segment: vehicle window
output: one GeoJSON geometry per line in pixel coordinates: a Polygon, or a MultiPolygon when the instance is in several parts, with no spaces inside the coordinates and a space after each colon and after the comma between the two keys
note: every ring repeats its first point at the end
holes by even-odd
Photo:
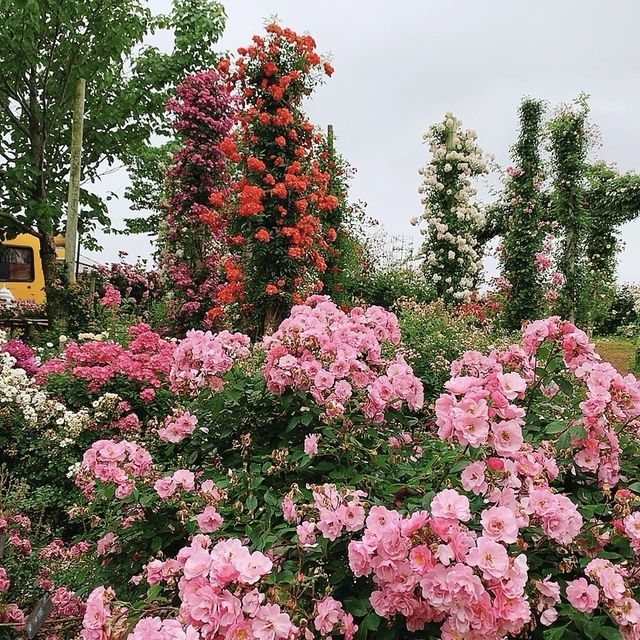
{"type": "Polygon", "coordinates": [[[9,282],[29,282],[34,281],[34,258],[33,249],[26,247],[0,246],[0,281],[9,282]]]}

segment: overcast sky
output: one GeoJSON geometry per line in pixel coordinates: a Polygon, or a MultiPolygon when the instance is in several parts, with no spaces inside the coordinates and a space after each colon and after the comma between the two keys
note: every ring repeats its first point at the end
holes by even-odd
{"type": "MultiPolygon", "coordinates": [[[[421,135],[448,110],[463,120],[463,126],[477,130],[480,147],[494,155],[501,166],[509,165],[509,149],[517,133],[517,109],[523,94],[547,100],[552,107],[585,92],[591,95],[591,120],[599,128],[602,142],[595,155],[625,170],[640,170],[640,0],[482,0],[395,0],[225,0],[229,23],[219,48],[233,51],[248,44],[252,35],[262,30],[265,19],[276,14],[283,25],[315,36],[319,52],[330,56],[336,72],[316,93],[306,107],[311,121],[323,128],[333,123],[339,150],[357,170],[351,195],[368,203],[368,211],[391,235],[408,236],[419,242],[419,235],[408,220],[421,212],[417,169],[429,160],[421,135]]],[[[619,281],[640,281],[640,219],[622,228],[626,247],[619,263],[619,281]]],[[[115,260],[119,249],[127,249],[132,257],[150,255],[151,247],[147,237],[124,238],[104,237],[104,252],[88,255],[101,261],[115,260]]],[[[106,177],[99,190],[116,192],[121,197],[110,206],[115,225],[129,212],[123,195],[127,175],[122,171],[106,177]]],[[[148,0],[153,12],[168,11],[171,0],[148,0]]],[[[155,38],[154,43],[168,50],[172,42],[166,35],[155,38]]]]}

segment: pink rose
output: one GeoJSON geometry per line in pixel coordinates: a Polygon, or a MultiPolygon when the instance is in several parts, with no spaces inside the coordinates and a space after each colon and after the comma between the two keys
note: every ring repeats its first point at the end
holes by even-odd
{"type": "Polygon", "coordinates": [[[585,578],[579,578],[568,583],[566,590],[567,599],[574,608],[584,613],[589,613],[595,610],[598,606],[599,594],[598,588],[594,585],[590,585],[585,578]]]}
{"type": "Polygon", "coordinates": [[[310,434],[305,437],[304,444],[304,453],[310,457],[317,455],[318,449],[318,443],[321,436],[317,434],[310,434]]]}
{"type": "Polygon", "coordinates": [[[462,495],[455,490],[451,489],[446,489],[436,494],[431,503],[431,512],[433,517],[453,520],[468,521],[471,517],[469,501],[467,497],[462,495]]]}
{"type": "Polygon", "coordinates": [[[202,533],[210,533],[215,531],[223,524],[223,519],[213,506],[206,506],[202,513],[196,516],[196,520],[198,524],[199,528],[202,533]]]}

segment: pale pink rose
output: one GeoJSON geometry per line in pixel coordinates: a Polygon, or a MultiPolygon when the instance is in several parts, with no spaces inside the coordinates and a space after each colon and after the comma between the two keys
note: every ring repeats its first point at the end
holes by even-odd
{"type": "Polygon", "coordinates": [[[222,517],[213,506],[206,506],[202,513],[196,516],[196,520],[199,528],[202,533],[210,533],[219,529],[223,522],[223,518],[222,517]]]}
{"type": "Polygon", "coordinates": [[[299,544],[303,547],[310,548],[316,546],[315,523],[304,521],[296,528],[299,544]]]}
{"type": "Polygon", "coordinates": [[[273,569],[273,564],[270,558],[260,552],[257,551],[250,554],[241,556],[234,564],[239,572],[238,580],[245,584],[254,584],[273,569]]]}
{"type": "Polygon", "coordinates": [[[190,491],[194,489],[195,485],[195,476],[193,472],[183,469],[175,471],[172,477],[173,481],[176,485],[181,487],[186,491],[190,491]]]}
{"type": "Polygon", "coordinates": [[[317,524],[317,529],[322,533],[323,537],[333,541],[340,536],[343,530],[344,526],[336,511],[322,508],[319,511],[319,520],[317,524]]]}
{"type": "Polygon", "coordinates": [[[296,506],[292,499],[288,496],[285,496],[282,501],[282,509],[284,517],[287,522],[294,523],[299,521],[299,515],[298,517],[296,506]]]}
{"type": "Polygon", "coordinates": [[[540,620],[541,624],[545,626],[549,626],[555,622],[558,618],[558,614],[557,610],[553,607],[549,607],[542,612],[540,616],[540,620]]]}
{"type": "Polygon", "coordinates": [[[359,627],[354,622],[353,616],[350,614],[345,614],[342,619],[341,628],[341,632],[344,636],[344,640],[353,640],[357,631],[359,627]]]}
{"type": "Polygon", "coordinates": [[[207,575],[212,565],[212,558],[209,552],[197,543],[192,543],[186,556],[183,568],[184,576],[187,580],[207,575]]]}
{"type": "Polygon", "coordinates": [[[513,400],[522,395],[526,390],[526,382],[518,373],[512,372],[514,373],[500,374],[497,376],[501,391],[508,400],[513,400]]]}
{"type": "Polygon", "coordinates": [[[344,525],[347,531],[353,532],[359,530],[364,526],[365,516],[365,510],[363,506],[356,503],[352,502],[347,505],[341,505],[336,512],[337,516],[344,525]]]}
{"type": "Polygon", "coordinates": [[[366,576],[371,573],[371,561],[373,557],[373,550],[365,543],[361,541],[351,541],[348,546],[348,552],[349,566],[356,577],[366,576]]]}
{"type": "Polygon", "coordinates": [[[321,436],[317,434],[309,434],[305,437],[304,444],[304,453],[310,457],[317,455],[318,449],[318,443],[321,436]]]}
{"type": "Polygon", "coordinates": [[[260,592],[255,588],[245,594],[242,599],[242,611],[249,616],[254,617],[258,609],[266,598],[265,594],[260,592]]]}
{"type": "Polygon", "coordinates": [[[314,619],[314,624],[317,630],[324,635],[331,633],[336,625],[340,623],[344,615],[344,611],[340,602],[331,597],[327,597],[316,604],[316,616],[314,619]]]}
{"type": "Polygon", "coordinates": [[[437,518],[441,518],[459,520],[464,522],[468,521],[471,517],[469,501],[467,497],[462,495],[453,489],[445,489],[437,494],[433,499],[430,507],[432,515],[437,518]]]}
{"type": "Polygon", "coordinates": [[[579,578],[568,583],[566,590],[567,599],[574,608],[584,613],[589,613],[595,610],[598,606],[599,594],[598,588],[594,585],[590,585],[585,578],[579,578]]]}
{"type": "Polygon", "coordinates": [[[267,640],[288,639],[295,628],[288,615],[282,612],[279,606],[275,604],[267,604],[259,607],[252,622],[251,629],[255,640],[267,640]]]}
{"type": "Polygon", "coordinates": [[[498,506],[483,510],[481,517],[481,523],[484,530],[483,535],[491,539],[508,543],[515,543],[518,537],[518,525],[515,515],[512,510],[507,507],[502,506],[498,506]]]}
{"type": "Polygon", "coordinates": [[[480,461],[469,463],[461,473],[461,483],[465,491],[470,491],[476,495],[484,494],[488,488],[488,486],[485,480],[485,472],[486,466],[484,462],[480,461]]]}
{"type": "Polygon", "coordinates": [[[471,549],[467,557],[467,564],[478,567],[483,573],[484,579],[500,579],[505,576],[509,568],[509,558],[505,547],[483,536],[476,541],[476,546],[471,549]]]}
{"type": "Polygon", "coordinates": [[[166,477],[157,480],[154,485],[154,488],[161,499],[166,499],[175,493],[176,487],[175,483],[171,477],[166,477]]]}
{"type": "Polygon", "coordinates": [[[557,582],[549,580],[550,576],[546,576],[543,580],[537,580],[533,583],[536,588],[542,595],[546,601],[552,604],[557,604],[560,600],[560,586],[557,582]]]}
{"type": "Polygon", "coordinates": [[[524,440],[521,426],[514,419],[509,421],[502,421],[492,426],[492,445],[499,454],[507,457],[512,456],[520,451],[524,440]]]}

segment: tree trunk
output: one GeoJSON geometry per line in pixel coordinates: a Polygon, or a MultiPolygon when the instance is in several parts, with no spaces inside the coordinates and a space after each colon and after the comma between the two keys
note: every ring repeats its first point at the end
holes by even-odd
{"type": "Polygon", "coordinates": [[[57,323],[61,316],[61,302],[57,291],[59,283],[57,281],[59,276],[58,271],[54,237],[53,233],[43,233],[40,237],[40,256],[44,277],[47,306],[47,315],[49,322],[53,325],[57,323]]]}

